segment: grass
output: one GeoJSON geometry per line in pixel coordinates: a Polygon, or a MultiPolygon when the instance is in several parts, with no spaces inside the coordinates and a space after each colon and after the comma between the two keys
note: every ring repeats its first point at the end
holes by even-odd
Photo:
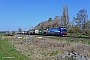
{"type": "Polygon", "coordinates": [[[5,34],[1,33],[0,32],[0,36],[3,36],[5,34]]]}
{"type": "MultiPolygon", "coordinates": [[[[22,56],[21,52],[16,51],[14,47],[8,42],[8,39],[1,40],[0,38],[0,60],[31,60],[29,58],[23,55],[22,56]],[[4,57],[10,57],[8,56],[14,57],[16,58],[10,58],[12,59],[8,58],[1,58],[4,57]]],[[[73,42],[81,42],[86,44],[86,43],[90,44],[90,41],[86,40],[86,41],[83,39],[81,39],[77,38],[79,39],[73,38],[66,38],[62,37],[64,38],[60,37],[54,37],[56,36],[50,37],[51,36],[47,37],[49,36],[45,36],[43,37],[53,39],[56,40],[60,41],[59,40],[66,41],[70,42],[68,41],[73,42]]],[[[59,52],[57,49],[56,51],[46,52],[42,52],[42,53],[46,58],[47,55],[52,56],[56,56],[59,52]]],[[[32,52],[29,52],[30,54],[27,55],[29,56],[30,58],[31,54],[32,53],[32,55],[35,53],[32,52]]],[[[41,49],[45,50],[43,47],[41,49]]],[[[47,57],[48,59],[45,60],[49,60],[49,58],[47,57]]],[[[20,44],[22,44],[21,42],[20,44]]],[[[33,48],[29,48],[31,49],[33,48]]],[[[31,51],[33,50],[29,50],[31,51]]],[[[35,58],[34,56],[33,58],[35,58]]],[[[1,34],[1,36],[2,36],[2,35],[1,34]]],[[[36,47],[35,48],[36,50],[36,47]]],[[[52,48],[52,50],[53,50],[53,49],[52,48]]],[[[39,51],[40,51],[40,50],[39,49],[39,51]]],[[[37,52],[37,54],[38,54],[38,53],[37,52]]]]}
{"type": "Polygon", "coordinates": [[[89,35],[87,36],[80,33],[69,33],[66,35],[70,36],[79,37],[90,37],[89,35]]]}
{"type": "Polygon", "coordinates": [[[58,54],[58,51],[54,51],[50,53],[50,56],[54,56],[58,54]]]}
{"type": "Polygon", "coordinates": [[[88,43],[90,46],[90,41],[88,43]]]}
{"type": "Polygon", "coordinates": [[[54,37],[49,36],[49,37],[47,36],[43,36],[43,37],[52,39],[56,40],[60,40],[70,42],[77,42],[75,43],[80,42],[82,42],[84,44],[89,44],[90,46],[90,40],[83,39],[79,38],[66,38],[62,37],[64,38],[60,37],[58,37],[52,36],[54,37]]]}
{"type": "MultiPolygon", "coordinates": [[[[0,37],[0,60],[30,60],[26,55],[25,57],[22,53],[21,55],[21,52],[17,51],[8,41],[8,39],[3,39],[2,41],[0,37]],[[12,58],[13,56],[15,58],[12,58]],[[11,58],[9,58],[10,56],[11,58]]],[[[1,34],[0,34],[1,37],[3,35],[1,34]]]]}
{"type": "MultiPolygon", "coordinates": [[[[8,56],[1,48],[0,46],[0,60],[5,60],[2,58],[8,56]]],[[[5,59],[8,60],[10,59],[5,59]]]]}

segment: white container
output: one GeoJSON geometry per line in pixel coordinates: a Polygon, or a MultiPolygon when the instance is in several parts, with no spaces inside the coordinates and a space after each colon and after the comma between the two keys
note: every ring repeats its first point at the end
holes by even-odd
{"type": "Polygon", "coordinates": [[[35,30],[35,34],[38,34],[39,32],[39,30],[35,30]]]}

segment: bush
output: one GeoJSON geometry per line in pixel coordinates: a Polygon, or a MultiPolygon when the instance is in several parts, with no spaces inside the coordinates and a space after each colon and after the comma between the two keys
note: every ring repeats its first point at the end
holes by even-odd
{"type": "Polygon", "coordinates": [[[67,33],[73,33],[73,30],[71,29],[67,31],[69,32],[67,33]]]}
{"type": "Polygon", "coordinates": [[[90,36],[90,29],[87,29],[83,31],[82,34],[88,36],[90,36]]]}

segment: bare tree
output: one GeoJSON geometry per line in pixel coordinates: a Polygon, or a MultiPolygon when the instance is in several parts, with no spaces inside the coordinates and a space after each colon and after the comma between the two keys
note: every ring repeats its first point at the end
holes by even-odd
{"type": "Polygon", "coordinates": [[[52,21],[52,18],[50,18],[49,17],[48,22],[52,21]]]}
{"type": "Polygon", "coordinates": [[[18,32],[22,32],[22,29],[20,28],[18,28],[18,32]]]}
{"type": "Polygon", "coordinates": [[[55,16],[54,20],[56,25],[55,24],[56,27],[60,26],[60,17],[59,16],[55,16]]]}
{"type": "Polygon", "coordinates": [[[13,29],[12,34],[15,34],[15,31],[13,29]]]}
{"type": "Polygon", "coordinates": [[[81,32],[85,30],[84,29],[88,28],[87,27],[88,18],[87,11],[84,9],[80,10],[77,14],[77,17],[75,18],[74,16],[74,19],[78,27],[80,28],[81,32]]]}
{"type": "Polygon", "coordinates": [[[90,19],[87,24],[88,29],[90,29],[90,19]]]}
{"type": "Polygon", "coordinates": [[[66,27],[68,27],[69,23],[69,18],[68,9],[67,5],[64,5],[63,10],[63,14],[61,16],[61,26],[66,27]]]}

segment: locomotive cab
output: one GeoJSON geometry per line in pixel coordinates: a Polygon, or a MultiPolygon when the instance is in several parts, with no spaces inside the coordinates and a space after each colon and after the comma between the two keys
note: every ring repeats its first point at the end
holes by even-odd
{"type": "Polygon", "coordinates": [[[67,29],[64,27],[60,27],[56,28],[48,28],[46,34],[45,32],[42,34],[46,35],[50,35],[51,37],[51,35],[58,36],[63,36],[67,35],[67,29]]]}
{"type": "Polygon", "coordinates": [[[61,27],[60,30],[60,36],[63,36],[67,35],[67,29],[65,27],[61,27]]]}

